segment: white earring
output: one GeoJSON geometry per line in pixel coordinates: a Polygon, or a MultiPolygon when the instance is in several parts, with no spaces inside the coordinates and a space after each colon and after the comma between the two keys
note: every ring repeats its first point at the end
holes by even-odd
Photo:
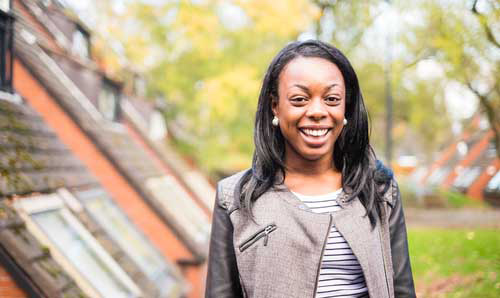
{"type": "Polygon", "coordinates": [[[272,121],[272,125],[274,126],[278,126],[279,122],[279,120],[275,115],[272,121]]]}
{"type": "Polygon", "coordinates": [[[345,119],[344,117],[343,123],[345,126],[348,122],[346,118],[345,119]]]}

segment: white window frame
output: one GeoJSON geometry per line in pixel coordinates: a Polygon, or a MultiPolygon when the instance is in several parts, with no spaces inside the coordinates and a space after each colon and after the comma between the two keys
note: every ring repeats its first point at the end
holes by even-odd
{"type": "Polygon", "coordinates": [[[467,189],[478,179],[481,174],[481,167],[476,166],[474,167],[467,167],[463,169],[460,173],[455,179],[452,184],[454,187],[467,189]],[[475,175],[472,178],[471,175],[475,175]]]}
{"type": "MultiPolygon", "coordinates": [[[[76,212],[79,212],[85,210],[94,218],[97,223],[100,222],[95,217],[86,203],[96,200],[109,201],[115,208],[120,209],[105,192],[99,189],[90,189],[82,191],[75,192],[75,195],[65,190],[63,195],[67,205],[76,212]],[[83,195],[79,197],[78,192],[83,195]]],[[[181,273],[174,265],[167,261],[157,249],[135,225],[127,216],[126,214],[123,214],[127,225],[129,225],[131,229],[135,229],[139,238],[144,238],[139,240],[145,242],[145,245],[151,249],[153,254],[155,254],[165,263],[161,265],[170,273],[177,281],[174,290],[172,290],[170,294],[175,293],[180,293],[186,290],[186,285],[181,273]]],[[[157,285],[156,281],[152,280],[150,275],[144,271],[143,265],[138,263],[130,253],[126,247],[121,247],[124,253],[128,255],[133,261],[137,263],[137,267],[143,272],[152,283],[158,286],[158,290],[162,291],[161,286],[157,285]]],[[[122,246],[119,240],[115,240],[118,246],[122,246]]],[[[116,235],[110,235],[111,239],[117,237],[116,235]]],[[[103,229],[107,232],[106,228],[103,229]]]]}
{"type": "Polygon", "coordinates": [[[68,209],[65,205],[64,200],[56,193],[36,196],[19,199],[14,202],[14,206],[23,220],[25,221],[27,229],[45,246],[49,248],[52,256],[75,281],[88,297],[100,297],[104,298],[85,277],[81,274],[79,269],[69,260],[51,240],[44,230],[31,218],[31,214],[56,210],[60,210],[61,214],[64,218],[101,260],[128,290],[136,297],[142,296],[142,292],[139,288],[125,272],[104,249],[84,226],[68,209]]]}
{"type": "Polygon", "coordinates": [[[192,198],[172,175],[163,175],[165,176],[153,177],[147,179],[145,184],[148,189],[159,202],[168,215],[172,217],[188,235],[192,239],[199,245],[205,245],[208,241],[211,225],[208,217],[202,209],[194,202],[192,198]],[[193,219],[201,221],[199,223],[203,230],[199,230],[197,227],[193,228],[193,219]],[[177,199],[165,199],[165,196],[175,196],[177,199]],[[181,207],[171,207],[180,203],[181,207]],[[179,208],[182,210],[179,212],[179,208]]]}
{"type": "Polygon", "coordinates": [[[72,53],[77,56],[81,59],[87,60],[90,59],[90,41],[87,35],[81,30],[77,28],[73,33],[72,37],[71,50],[72,53]]]}
{"type": "Polygon", "coordinates": [[[500,180],[500,170],[496,170],[498,171],[494,174],[493,174],[491,178],[488,182],[486,186],[486,189],[492,191],[497,191],[495,190],[499,189],[499,183],[496,182],[499,180],[500,180]],[[495,183],[495,185],[492,184],[495,183]],[[492,187],[495,186],[495,188],[492,187]]]}

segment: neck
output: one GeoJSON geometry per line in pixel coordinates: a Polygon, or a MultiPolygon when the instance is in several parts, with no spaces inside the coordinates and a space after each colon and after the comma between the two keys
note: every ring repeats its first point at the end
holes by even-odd
{"type": "Polygon", "coordinates": [[[286,171],[287,175],[310,176],[317,177],[322,175],[334,173],[340,172],[335,168],[332,155],[326,156],[320,159],[316,160],[308,160],[296,154],[287,154],[291,150],[287,150],[285,154],[285,159],[286,171]]]}

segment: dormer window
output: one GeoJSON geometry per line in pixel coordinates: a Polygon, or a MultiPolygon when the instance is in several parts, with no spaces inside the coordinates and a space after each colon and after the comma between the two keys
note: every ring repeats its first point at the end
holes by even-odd
{"type": "Polygon", "coordinates": [[[12,92],[12,66],[13,58],[12,54],[13,38],[13,23],[14,19],[10,11],[11,5],[10,0],[0,0],[0,90],[6,92],[12,92]]]}
{"type": "Polygon", "coordinates": [[[83,59],[89,59],[90,57],[90,36],[86,30],[85,30],[79,26],[77,26],[75,31],[73,32],[72,43],[72,53],[77,56],[83,59]]]}
{"type": "Polygon", "coordinates": [[[151,139],[156,141],[161,140],[166,136],[167,132],[167,128],[165,119],[163,115],[159,110],[155,110],[151,115],[149,123],[149,136],[151,139]]]}
{"type": "Polygon", "coordinates": [[[142,97],[144,97],[146,94],[146,82],[144,78],[139,76],[136,76],[134,80],[134,91],[135,95],[142,97]]]}
{"type": "Polygon", "coordinates": [[[119,85],[107,79],[104,79],[102,85],[99,96],[98,101],[98,109],[105,118],[111,121],[118,121],[119,111],[118,109],[121,95],[120,94],[120,89],[119,85]]]}

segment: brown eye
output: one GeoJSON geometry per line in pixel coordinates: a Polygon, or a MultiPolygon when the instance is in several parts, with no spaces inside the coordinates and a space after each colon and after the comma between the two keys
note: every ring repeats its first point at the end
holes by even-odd
{"type": "Polygon", "coordinates": [[[330,96],[326,98],[325,97],[325,101],[330,104],[334,104],[340,101],[341,99],[337,97],[330,96]]]}
{"type": "Polygon", "coordinates": [[[302,97],[295,97],[290,99],[292,102],[300,104],[305,102],[306,100],[306,98],[302,97]]]}

